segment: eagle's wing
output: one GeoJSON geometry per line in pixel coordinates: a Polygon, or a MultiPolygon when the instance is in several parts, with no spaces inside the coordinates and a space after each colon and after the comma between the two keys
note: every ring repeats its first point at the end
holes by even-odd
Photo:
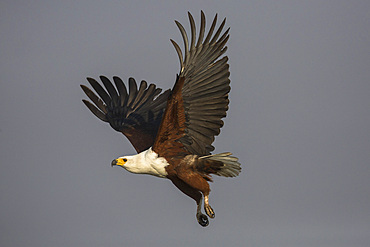
{"type": "Polygon", "coordinates": [[[88,81],[97,94],[97,95],[87,87],[83,85],[80,86],[92,102],[83,99],[83,101],[93,114],[103,121],[109,123],[113,129],[122,133],[127,137],[134,147],[137,152],[144,151],[153,145],[166,105],[170,90],[165,91],[164,93],[160,94],[162,90],[153,84],[147,86],[147,82],[142,80],[138,90],[137,85],[133,78],[129,78],[129,93],[120,77],[113,77],[115,88],[110,80],[103,76],[99,76],[105,88],[105,89],[95,80],[91,78],[87,78],[88,81]]]}
{"type": "Polygon", "coordinates": [[[181,69],[171,95],[168,101],[167,106],[153,149],[156,152],[161,156],[168,157],[186,154],[208,155],[214,148],[212,145],[215,136],[220,133],[220,129],[223,125],[222,118],[226,116],[229,101],[228,96],[230,88],[228,57],[218,58],[226,52],[227,47],[225,45],[229,38],[228,29],[221,35],[226,20],[225,18],[213,36],[213,32],[216,26],[217,16],[216,14],[206,38],[203,41],[205,30],[205,17],[203,12],[201,12],[201,25],[198,40],[196,44],[196,33],[194,21],[192,14],[188,13],[191,29],[191,40],[190,47],[188,37],[182,25],[176,21],[176,23],[182,35],[185,48],[185,56],[184,60],[179,44],[171,40],[178,54],[180,61],[181,69]]]}

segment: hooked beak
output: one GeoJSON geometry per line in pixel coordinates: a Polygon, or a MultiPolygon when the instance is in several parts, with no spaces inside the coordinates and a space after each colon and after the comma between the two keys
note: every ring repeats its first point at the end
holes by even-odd
{"type": "Polygon", "coordinates": [[[123,166],[127,161],[127,159],[119,158],[117,159],[116,159],[111,162],[111,163],[112,168],[114,166],[123,166]]]}

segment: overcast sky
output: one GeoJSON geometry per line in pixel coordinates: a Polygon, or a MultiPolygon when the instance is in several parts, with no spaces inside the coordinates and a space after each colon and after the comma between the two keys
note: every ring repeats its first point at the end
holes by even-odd
{"type": "Polygon", "coordinates": [[[322,246],[370,246],[370,1],[362,1],[86,1],[0,1],[0,223],[0,246],[80,246],[271,246],[275,247],[322,246]],[[175,188],[170,181],[145,175],[135,175],[109,165],[112,159],[124,154],[133,154],[134,150],[127,139],[91,114],[81,101],[85,96],[78,84],[87,84],[86,77],[119,76],[125,81],[131,76],[138,81],[144,79],[164,89],[172,88],[179,66],[177,55],[169,40],[171,38],[182,44],[182,38],[173,20],[178,20],[189,30],[187,11],[192,13],[199,28],[200,9],[205,11],[208,26],[215,13],[227,18],[227,26],[231,27],[228,53],[231,75],[230,109],[220,136],[215,140],[216,152],[230,151],[239,157],[243,170],[239,177],[232,179],[215,177],[210,198],[216,217],[206,229],[199,226],[195,218],[196,203],[175,188]]]}

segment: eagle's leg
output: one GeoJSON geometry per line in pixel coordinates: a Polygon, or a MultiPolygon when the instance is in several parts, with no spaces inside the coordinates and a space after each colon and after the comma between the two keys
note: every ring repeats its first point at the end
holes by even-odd
{"type": "Polygon", "coordinates": [[[215,218],[215,214],[213,209],[212,208],[209,204],[209,194],[205,194],[204,197],[204,209],[207,215],[211,218],[215,218]]]}
{"type": "Polygon", "coordinates": [[[201,212],[202,201],[200,199],[198,203],[197,201],[197,210],[196,217],[198,222],[201,226],[205,227],[209,225],[209,222],[208,217],[201,212]]]}
{"type": "Polygon", "coordinates": [[[201,212],[202,202],[202,194],[197,190],[192,187],[188,184],[183,181],[176,176],[170,176],[169,178],[177,188],[181,190],[182,192],[195,200],[197,204],[197,208],[196,217],[198,222],[201,226],[205,227],[209,225],[209,221],[207,216],[201,212]]]}

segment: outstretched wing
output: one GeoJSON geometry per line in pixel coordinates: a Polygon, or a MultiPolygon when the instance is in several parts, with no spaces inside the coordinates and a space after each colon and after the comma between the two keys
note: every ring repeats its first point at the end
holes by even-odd
{"type": "Polygon", "coordinates": [[[134,147],[137,152],[144,151],[153,145],[164,112],[166,107],[167,99],[170,93],[170,89],[161,94],[161,89],[152,84],[148,86],[146,81],[142,80],[138,90],[136,82],[133,78],[129,78],[129,93],[120,77],[113,77],[116,89],[109,79],[103,76],[99,76],[105,88],[105,89],[95,80],[91,78],[86,78],[97,94],[97,95],[87,87],[83,85],[80,86],[92,102],[83,99],[83,101],[93,114],[103,121],[109,123],[113,129],[122,133],[127,137],[134,147]]]}
{"type": "Polygon", "coordinates": [[[228,97],[230,87],[228,58],[225,56],[219,59],[228,49],[225,45],[229,37],[229,28],[221,35],[226,20],[225,18],[213,36],[217,20],[216,14],[206,38],[203,41],[205,30],[205,17],[203,12],[201,12],[201,23],[199,35],[197,43],[195,45],[196,37],[195,23],[192,15],[188,13],[191,29],[191,41],[189,47],[189,40],[184,28],[177,20],[176,23],[182,35],[185,48],[185,59],[178,44],[171,40],[178,54],[180,61],[181,69],[171,95],[168,101],[166,110],[155,142],[153,148],[160,156],[169,157],[186,154],[208,155],[214,148],[212,144],[216,135],[220,134],[220,128],[224,125],[221,119],[225,117],[229,102],[228,97]]]}

